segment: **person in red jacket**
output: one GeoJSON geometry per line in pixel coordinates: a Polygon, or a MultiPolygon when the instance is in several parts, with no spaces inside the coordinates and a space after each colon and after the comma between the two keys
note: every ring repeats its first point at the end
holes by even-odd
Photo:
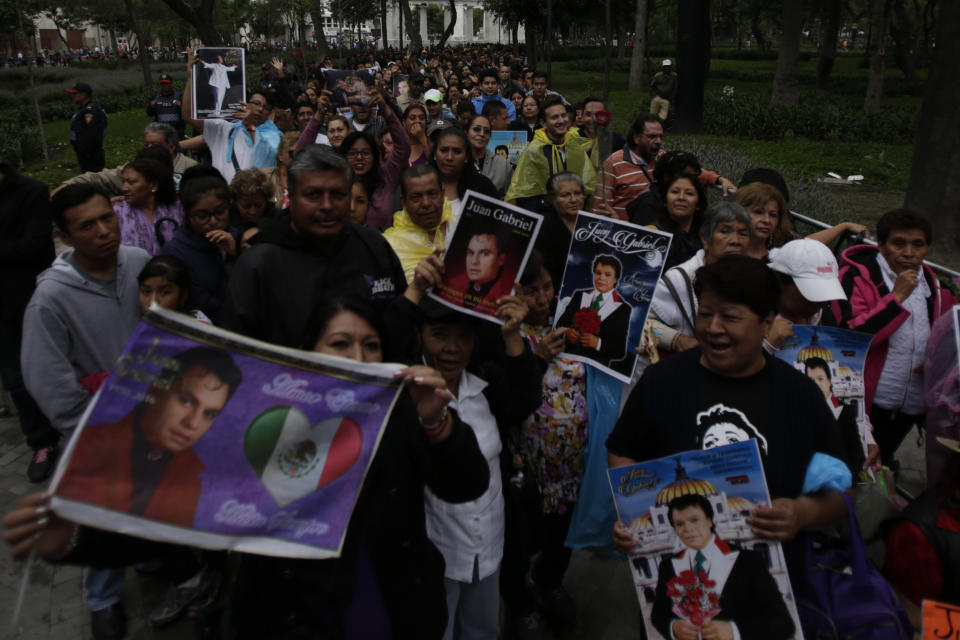
{"type": "Polygon", "coordinates": [[[924,399],[923,366],[924,351],[932,323],[957,302],[949,290],[942,287],[932,270],[923,264],[933,234],[929,221],[906,208],[886,212],[877,223],[877,247],[862,245],[851,247],[842,253],[839,278],[848,299],[833,302],[833,312],[842,327],[874,334],[864,365],[865,400],[882,460],[892,463],[894,454],[914,424],[922,424],[926,410],[924,399]]]}
{"type": "Polygon", "coordinates": [[[229,354],[217,349],[198,347],[183,352],[174,358],[177,365],[162,373],[141,404],[118,422],[100,425],[88,425],[81,432],[65,473],[56,492],[59,496],[184,527],[192,526],[201,491],[200,475],[206,468],[192,447],[209,429],[241,381],[241,374],[229,354]],[[172,381],[163,389],[159,382],[174,375],[172,381]]]}

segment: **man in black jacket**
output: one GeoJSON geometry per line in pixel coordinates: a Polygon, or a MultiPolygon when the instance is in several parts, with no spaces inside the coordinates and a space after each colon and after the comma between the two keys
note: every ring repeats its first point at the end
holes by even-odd
{"type": "MultiPolygon", "coordinates": [[[[335,291],[351,291],[368,297],[385,310],[388,306],[417,304],[425,292],[413,284],[408,288],[400,261],[382,235],[372,229],[350,223],[351,169],[344,158],[331,150],[312,145],[300,153],[288,169],[289,211],[273,224],[264,225],[253,240],[253,246],[241,255],[234,266],[221,311],[220,322],[224,328],[275,344],[292,347],[301,347],[310,312],[321,298],[335,291]]],[[[392,345],[403,345],[414,333],[413,327],[402,322],[402,318],[417,317],[417,311],[393,314],[388,328],[399,340],[392,345]]]]}
{"type": "Polygon", "coordinates": [[[59,435],[40,410],[24,385],[20,369],[20,351],[24,311],[35,288],[36,276],[49,266],[54,257],[51,220],[48,209],[49,196],[47,187],[41,183],[21,176],[10,165],[0,164],[0,300],[4,301],[0,307],[0,377],[18,412],[22,430],[34,454],[26,472],[31,482],[42,482],[52,473],[56,458],[59,435]]]}
{"type": "Polygon", "coordinates": [[[103,141],[106,135],[107,123],[107,115],[99,104],[92,101],[92,88],[88,83],[78,82],[71,88],[67,90],[77,108],[71,120],[70,131],[70,141],[76,153],[80,172],[98,172],[103,170],[105,165],[105,154],[103,146],[103,141]]]}

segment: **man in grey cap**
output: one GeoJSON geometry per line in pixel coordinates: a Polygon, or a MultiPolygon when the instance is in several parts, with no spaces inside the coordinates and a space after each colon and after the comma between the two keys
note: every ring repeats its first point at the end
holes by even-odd
{"type": "Polygon", "coordinates": [[[671,59],[663,59],[662,68],[653,78],[650,85],[652,98],[650,106],[650,113],[656,114],[664,122],[668,115],[671,103],[675,101],[678,83],[678,75],[673,71],[671,59]]]}
{"type": "Polygon", "coordinates": [[[92,102],[92,88],[87,82],[77,82],[73,87],[66,90],[70,95],[77,108],[71,120],[70,131],[70,141],[77,155],[80,172],[97,172],[102,171],[105,165],[105,153],[103,147],[103,141],[106,135],[107,121],[107,115],[99,104],[92,102]]]}

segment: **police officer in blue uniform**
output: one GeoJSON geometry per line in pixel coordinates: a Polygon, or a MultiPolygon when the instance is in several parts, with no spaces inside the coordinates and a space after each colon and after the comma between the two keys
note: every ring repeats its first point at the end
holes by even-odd
{"type": "Polygon", "coordinates": [[[176,129],[181,139],[184,137],[185,125],[181,115],[182,92],[174,90],[172,79],[168,73],[161,73],[159,79],[159,91],[151,100],[146,109],[147,115],[153,116],[157,122],[171,125],[176,129]]]}
{"type": "Polygon", "coordinates": [[[77,108],[72,118],[70,128],[70,141],[76,153],[81,172],[98,172],[103,170],[105,165],[105,156],[103,144],[107,128],[107,115],[99,104],[92,102],[92,88],[88,83],[79,82],[67,90],[77,108]]]}

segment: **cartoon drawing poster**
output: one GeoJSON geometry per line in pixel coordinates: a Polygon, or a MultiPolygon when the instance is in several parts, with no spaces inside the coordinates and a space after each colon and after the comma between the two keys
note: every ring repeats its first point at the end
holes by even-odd
{"type": "Polygon", "coordinates": [[[235,109],[243,108],[246,101],[245,62],[245,52],[243,48],[226,47],[228,48],[198,48],[195,52],[198,61],[194,66],[191,76],[193,119],[221,119],[232,118],[235,109]]]}
{"type": "Polygon", "coordinates": [[[339,556],[351,513],[400,388],[392,375],[399,365],[365,364],[269,345],[199,323],[181,314],[152,309],[147,313],[85,413],[58,468],[52,487],[54,511],[83,524],[157,540],[214,549],[229,549],[284,557],[323,558],[339,556]]]}
{"type": "Polygon", "coordinates": [[[639,546],[629,560],[649,640],[662,640],[699,633],[701,637],[729,637],[734,625],[740,637],[773,640],[803,640],[781,544],[756,537],[745,520],[755,507],[771,504],[756,440],[752,439],[704,450],[698,450],[607,470],[620,522],[630,531],[639,546]]]}
{"type": "Polygon", "coordinates": [[[629,383],[637,360],[637,351],[650,304],[673,236],[668,233],[581,211],[578,215],[560,289],[555,326],[568,329],[563,355],[597,366],[619,380],[629,383]]]}

